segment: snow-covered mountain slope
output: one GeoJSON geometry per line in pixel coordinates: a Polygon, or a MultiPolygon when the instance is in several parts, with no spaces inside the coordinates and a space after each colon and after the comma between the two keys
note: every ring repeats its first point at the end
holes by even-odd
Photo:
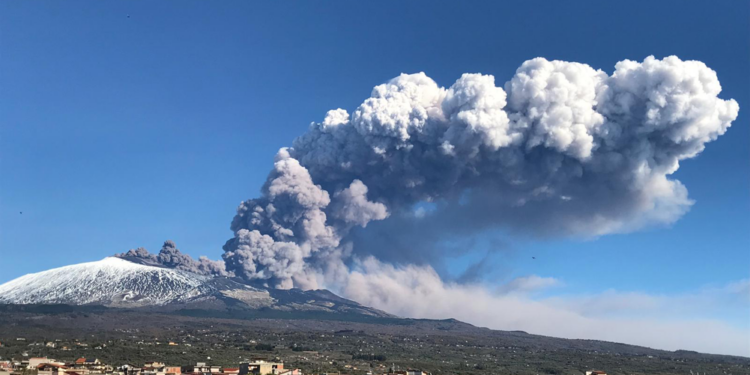
{"type": "Polygon", "coordinates": [[[113,305],[162,305],[179,301],[186,301],[210,293],[211,289],[206,283],[209,277],[171,269],[142,265],[113,257],[109,257],[99,261],[66,266],[23,276],[0,286],[0,302],[15,304],[66,304],[79,305],[90,304],[113,305]]]}
{"type": "Polygon", "coordinates": [[[98,305],[127,308],[144,307],[158,307],[163,309],[218,310],[240,311],[268,309],[286,312],[342,313],[380,317],[393,317],[388,314],[339,297],[327,290],[277,290],[247,285],[238,279],[201,275],[183,270],[138,263],[115,257],[108,257],[103,260],[67,266],[27,275],[0,285],[0,304],[43,304],[98,305]]]}

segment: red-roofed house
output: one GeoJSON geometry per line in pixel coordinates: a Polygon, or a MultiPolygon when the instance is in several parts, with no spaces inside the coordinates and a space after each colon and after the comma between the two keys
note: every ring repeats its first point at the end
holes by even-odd
{"type": "Polygon", "coordinates": [[[88,374],[90,372],[101,372],[106,368],[98,359],[94,358],[86,358],[82,357],[77,359],[71,367],[77,372],[84,374],[88,374]]]}

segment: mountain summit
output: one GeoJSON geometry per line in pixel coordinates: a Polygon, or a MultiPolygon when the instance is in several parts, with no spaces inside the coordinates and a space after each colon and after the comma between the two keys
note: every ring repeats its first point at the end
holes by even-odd
{"type": "Polygon", "coordinates": [[[393,317],[386,313],[337,296],[326,290],[303,291],[298,289],[280,290],[248,285],[235,278],[200,274],[185,270],[138,263],[118,257],[108,257],[99,261],[77,264],[26,275],[0,285],[0,304],[43,304],[98,305],[116,308],[150,308],[176,310],[186,310],[248,312],[256,311],[301,312],[363,315],[370,317],[393,317]]]}

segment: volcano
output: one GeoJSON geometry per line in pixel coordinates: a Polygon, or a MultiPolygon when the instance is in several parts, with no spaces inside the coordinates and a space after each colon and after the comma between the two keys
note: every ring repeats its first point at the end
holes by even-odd
{"type": "Polygon", "coordinates": [[[327,290],[274,289],[245,283],[240,279],[228,277],[203,275],[184,270],[140,263],[116,257],[107,257],[102,260],[66,266],[24,276],[0,285],[0,303],[19,305],[72,305],[76,306],[95,305],[113,308],[147,308],[161,310],[177,310],[232,313],[251,312],[309,313],[341,315],[359,315],[365,317],[390,318],[394,316],[340,297],[327,290]]]}

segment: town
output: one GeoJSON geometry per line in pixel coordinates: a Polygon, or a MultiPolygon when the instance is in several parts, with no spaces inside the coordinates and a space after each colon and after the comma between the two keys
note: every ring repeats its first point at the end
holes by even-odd
{"type": "MultiPolygon", "coordinates": [[[[277,356],[272,358],[255,356],[249,359],[242,360],[235,364],[217,364],[213,362],[198,362],[180,365],[157,360],[147,361],[140,363],[108,363],[92,356],[79,357],[73,360],[59,360],[45,356],[41,357],[29,356],[28,351],[24,351],[20,358],[0,359],[0,375],[304,375],[345,375],[354,374],[377,375],[432,375],[432,373],[419,369],[410,368],[400,369],[395,363],[388,366],[383,364],[358,367],[350,365],[344,365],[350,372],[319,372],[285,367],[283,360],[277,356]]],[[[106,349],[107,344],[98,344],[91,349],[87,343],[76,340],[69,345],[58,339],[54,341],[25,343],[26,338],[15,338],[17,343],[32,348],[42,346],[46,349],[56,349],[69,352],[75,349],[82,350],[92,349],[97,351],[106,349]]],[[[352,356],[360,359],[385,360],[383,356],[352,356]]],[[[584,375],[608,375],[602,371],[586,371],[584,375]]],[[[181,345],[173,341],[162,343],[172,348],[181,345]]],[[[260,345],[260,348],[269,349],[272,345],[260,345]]],[[[303,349],[309,354],[314,354],[313,350],[303,349]]]]}
{"type": "MultiPolygon", "coordinates": [[[[46,357],[33,357],[28,359],[16,360],[0,360],[0,375],[93,375],[97,374],[116,375],[247,375],[304,375],[300,369],[294,369],[284,368],[284,363],[278,360],[271,361],[257,358],[247,362],[240,363],[235,367],[227,367],[200,362],[189,365],[176,366],[157,361],[151,361],[136,365],[128,363],[116,365],[105,363],[96,358],[90,357],[81,357],[71,362],[60,361],[46,357]]],[[[432,375],[428,372],[414,369],[399,370],[394,366],[385,372],[366,371],[368,375],[384,374],[391,375],[432,375]]],[[[318,375],[343,375],[345,374],[325,372],[318,375]]]]}
{"type": "MultiPolygon", "coordinates": [[[[401,369],[396,365],[376,364],[364,362],[359,366],[344,363],[342,367],[351,372],[316,371],[312,369],[306,369],[285,367],[283,359],[273,355],[255,355],[240,359],[235,363],[227,363],[225,358],[218,361],[212,361],[209,355],[205,361],[188,364],[175,363],[162,359],[158,359],[135,363],[128,361],[123,362],[105,361],[93,356],[85,356],[64,360],[60,360],[46,356],[34,356],[29,353],[38,352],[42,348],[47,352],[66,352],[105,351],[117,343],[111,340],[104,343],[88,343],[77,339],[69,342],[59,339],[48,341],[34,341],[27,343],[25,338],[19,337],[13,340],[14,347],[25,347],[18,358],[0,358],[0,375],[185,375],[335,375],[361,374],[374,375],[431,375],[431,372],[409,368],[401,369]]],[[[170,341],[141,341],[136,344],[147,346],[165,346],[171,348],[182,346],[189,348],[193,346],[189,343],[170,341]]],[[[304,354],[302,358],[318,355],[316,351],[301,347],[292,347],[290,351],[304,354]]],[[[254,349],[271,352],[275,346],[268,344],[256,344],[253,340],[254,349]]],[[[362,360],[373,359],[384,360],[383,356],[356,356],[352,356],[362,360]]],[[[0,341],[0,347],[8,347],[0,341]]],[[[338,365],[333,360],[329,364],[338,365]]]]}

